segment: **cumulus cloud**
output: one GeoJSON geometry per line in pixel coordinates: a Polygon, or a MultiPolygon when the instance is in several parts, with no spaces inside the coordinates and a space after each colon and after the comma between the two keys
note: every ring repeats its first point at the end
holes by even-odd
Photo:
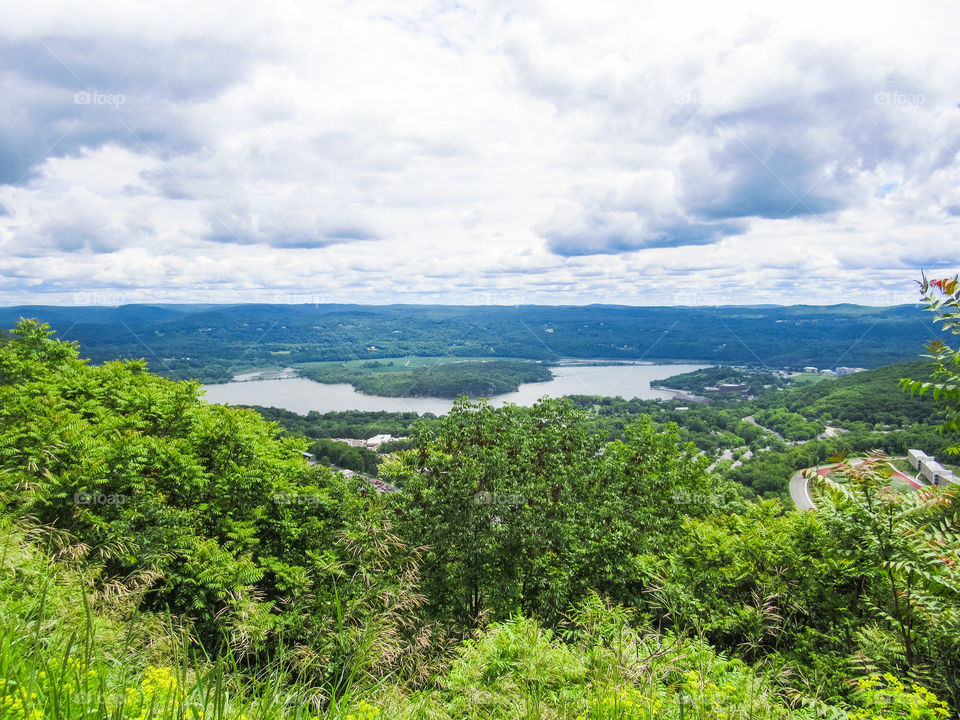
{"type": "Polygon", "coordinates": [[[337,7],[283,0],[227,8],[175,0],[162,7],[54,2],[9,8],[0,38],[0,302],[68,301],[78,292],[101,289],[135,300],[257,301],[321,292],[331,302],[677,302],[673,288],[685,281],[703,288],[704,302],[828,302],[869,284],[909,288],[919,269],[956,271],[955,238],[960,225],[960,111],[952,76],[960,56],[951,33],[960,11],[945,2],[930,6],[922,16],[903,8],[821,2],[773,9],[746,2],[689,12],[679,6],[650,8],[609,0],[589,4],[394,2],[368,0],[337,7]]]}
{"type": "Polygon", "coordinates": [[[110,34],[109,29],[95,37],[35,36],[14,39],[0,38],[0,89],[5,99],[5,111],[0,117],[0,183],[20,183],[41,167],[44,159],[76,153],[81,149],[117,143],[138,151],[151,148],[165,152],[184,152],[198,149],[201,139],[196,131],[202,126],[187,122],[190,106],[206,101],[241,81],[250,66],[251,54],[247,49],[212,39],[172,39],[160,42],[130,39],[110,34]]]}
{"type": "Polygon", "coordinates": [[[744,231],[744,225],[736,222],[695,222],[679,215],[661,216],[633,209],[613,209],[597,205],[564,208],[537,229],[539,234],[547,240],[547,245],[551,252],[564,256],[603,254],[617,254],[651,248],[660,248],[710,244],[730,235],[739,234],[744,231]]]}
{"type": "Polygon", "coordinates": [[[316,195],[301,187],[289,197],[277,198],[232,198],[225,204],[212,205],[207,211],[205,218],[209,229],[203,238],[210,241],[231,244],[250,244],[261,243],[277,248],[318,248],[333,244],[378,239],[380,234],[368,218],[370,213],[365,213],[359,208],[351,209],[337,204],[335,199],[316,195]]]}

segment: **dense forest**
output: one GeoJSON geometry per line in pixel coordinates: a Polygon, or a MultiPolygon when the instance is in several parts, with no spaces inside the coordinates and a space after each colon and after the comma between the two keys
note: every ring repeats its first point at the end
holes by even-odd
{"type": "Polygon", "coordinates": [[[11,327],[21,316],[47,322],[67,340],[79,341],[82,356],[99,363],[118,358],[145,358],[153,371],[171,378],[222,382],[243,371],[282,364],[296,366],[302,363],[419,356],[450,356],[520,358],[550,361],[565,358],[692,360],[708,364],[734,364],[776,368],[813,366],[830,368],[839,365],[875,367],[913,358],[916,348],[929,341],[931,333],[918,306],[908,305],[880,308],[850,305],[814,306],[635,307],[617,306],[372,306],[315,305],[130,305],[113,308],[32,306],[0,308],[0,327],[11,327]]]}
{"type": "Polygon", "coordinates": [[[282,424],[286,429],[310,438],[352,438],[367,439],[378,434],[388,434],[399,437],[409,434],[418,421],[434,417],[429,414],[422,416],[415,412],[357,411],[336,411],[323,413],[312,411],[303,415],[284,409],[272,407],[250,406],[268,420],[282,424]]]}
{"type": "Polygon", "coordinates": [[[476,396],[490,396],[516,391],[521,383],[549,381],[553,376],[548,367],[536,362],[517,360],[482,360],[476,359],[418,367],[412,370],[404,370],[402,365],[383,366],[379,361],[367,361],[359,367],[346,367],[337,363],[308,364],[299,368],[300,375],[324,383],[349,383],[358,390],[367,394],[390,397],[436,397],[455,398],[461,395],[476,396]]]}
{"type": "MultiPolygon", "coordinates": [[[[384,496],[323,466],[308,467],[299,454],[310,444],[251,410],[203,404],[197,382],[174,382],[149,373],[139,360],[91,365],[36,323],[22,322],[0,354],[0,495],[4,549],[0,555],[0,709],[8,717],[215,718],[681,718],[946,717],[960,706],[960,541],[953,488],[901,495],[889,490],[881,458],[840,470],[821,486],[817,512],[793,512],[776,500],[750,500],[734,479],[707,469],[712,460],[666,415],[603,413],[604,402],[545,400],[530,408],[458,401],[450,415],[395,426],[411,433],[411,448],[393,453],[378,471],[401,490],[384,496]]],[[[870,381],[855,376],[812,387],[774,392],[758,400],[755,413],[781,411],[824,424],[828,391],[872,397],[870,381]]],[[[899,395],[905,410],[879,403],[864,416],[900,426],[933,409],[929,399],[899,395]]],[[[290,416],[303,430],[356,431],[375,418],[290,416]]],[[[736,411],[729,415],[731,434],[750,425],[736,411]]],[[[691,413],[662,403],[659,413],[691,413]]],[[[696,410],[729,414],[730,407],[696,410]]]]}

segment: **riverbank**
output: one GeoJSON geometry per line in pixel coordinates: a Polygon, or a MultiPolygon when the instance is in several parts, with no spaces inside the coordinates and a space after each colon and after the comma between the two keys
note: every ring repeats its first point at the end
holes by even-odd
{"type": "MultiPolygon", "coordinates": [[[[454,400],[435,397],[388,397],[361,393],[348,383],[322,384],[303,377],[282,380],[205,385],[207,402],[278,407],[302,414],[312,411],[325,412],[352,410],[446,414],[452,406],[454,400]]],[[[494,405],[508,403],[530,406],[544,396],[556,397],[579,395],[670,400],[670,394],[651,388],[650,383],[669,377],[677,372],[704,366],[651,365],[619,365],[613,366],[557,367],[552,368],[552,379],[543,382],[521,383],[517,391],[489,396],[494,405]]]]}

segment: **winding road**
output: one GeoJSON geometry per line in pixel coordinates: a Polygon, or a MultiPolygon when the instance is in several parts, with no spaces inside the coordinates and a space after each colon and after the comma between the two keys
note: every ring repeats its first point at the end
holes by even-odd
{"type": "Polygon", "coordinates": [[[810,497],[808,481],[803,475],[804,470],[800,470],[793,475],[790,481],[790,491],[792,499],[799,510],[815,510],[816,506],[810,497]]]}
{"type": "MultiPolygon", "coordinates": [[[[816,507],[810,496],[808,480],[803,475],[804,470],[800,470],[793,475],[790,481],[790,494],[797,508],[801,510],[815,510],[816,507]]],[[[890,468],[895,476],[915,489],[921,489],[925,486],[914,478],[898,470],[891,464],[890,468]]],[[[827,475],[837,464],[817,467],[817,474],[821,476],[827,475]]],[[[862,460],[853,460],[854,465],[862,460]]]]}

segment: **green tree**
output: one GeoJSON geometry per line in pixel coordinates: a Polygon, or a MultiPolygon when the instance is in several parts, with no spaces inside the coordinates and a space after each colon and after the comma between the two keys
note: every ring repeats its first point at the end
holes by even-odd
{"type": "Polygon", "coordinates": [[[393,513],[401,535],[428,545],[424,566],[424,589],[437,612],[470,623],[487,609],[500,619],[519,610],[553,620],[572,601],[592,589],[635,601],[642,591],[636,558],[649,549],[667,547],[667,537],[679,531],[681,517],[700,513],[737,496],[714,489],[704,469],[708,462],[693,446],[681,447],[677,427],[655,428],[647,417],[627,428],[624,440],[605,444],[584,429],[584,416],[564,401],[544,399],[531,408],[511,406],[495,409],[485,402],[458,401],[450,414],[416,433],[417,448],[400,453],[380,470],[404,488],[394,499],[393,513]]]}
{"type": "Polygon", "coordinates": [[[816,678],[809,681],[835,699],[845,692],[847,646],[845,641],[856,617],[856,589],[849,572],[850,561],[834,553],[836,541],[817,513],[785,512],[779,502],[771,500],[748,504],[741,512],[717,514],[684,520],[683,531],[670,550],[643,558],[648,589],[644,602],[650,613],[675,630],[702,633],[715,646],[755,660],[777,654],[796,667],[815,670],[816,678]]]}
{"type": "MultiPolygon", "coordinates": [[[[941,403],[945,418],[940,432],[954,435],[960,433],[960,348],[954,349],[938,339],[927,345],[928,355],[934,362],[934,381],[925,381],[906,378],[901,381],[901,387],[913,394],[930,394],[941,403]]],[[[921,282],[922,300],[928,310],[935,314],[934,322],[941,323],[944,330],[948,330],[953,334],[960,334],[960,282],[957,276],[951,278],[928,280],[925,276],[921,282]]],[[[956,441],[945,450],[952,454],[960,454],[960,441],[956,441]]]]}
{"type": "Polygon", "coordinates": [[[94,367],[79,359],[76,346],[53,339],[47,327],[23,320],[14,331],[12,341],[0,350],[0,501],[7,510],[48,528],[57,551],[88,561],[100,588],[110,587],[149,609],[169,609],[194,619],[201,637],[214,645],[225,639],[247,650],[262,644],[269,634],[283,630],[294,640],[311,643],[318,617],[334,617],[335,591],[349,598],[352,584],[337,577],[336,566],[346,561],[340,536],[358,522],[366,504],[358,488],[325,468],[308,468],[299,455],[306,442],[292,437],[277,438],[278,428],[251,411],[204,404],[196,382],[173,382],[148,373],[142,361],[110,362],[94,367]]]}
{"type": "Polygon", "coordinates": [[[399,453],[380,469],[404,488],[395,500],[396,523],[404,537],[414,538],[430,547],[425,557],[424,588],[437,610],[465,623],[475,620],[485,608],[504,618],[524,605],[563,605],[577,545],[567,535],[576,529],[571,514],[579,508],[572,495],[578,490],[576,481],[589,473],[588,461],[600,447],[579,428],[575,412],[560,401],[544,401],[529,409],[509,405],[497,411],[486,402],[472,403],[461,398],[450,413],[430,427],[420,427],[415,434],[417,448],[399,453]],[[551,580],[544,588],[540,581],[551,580]]]}

